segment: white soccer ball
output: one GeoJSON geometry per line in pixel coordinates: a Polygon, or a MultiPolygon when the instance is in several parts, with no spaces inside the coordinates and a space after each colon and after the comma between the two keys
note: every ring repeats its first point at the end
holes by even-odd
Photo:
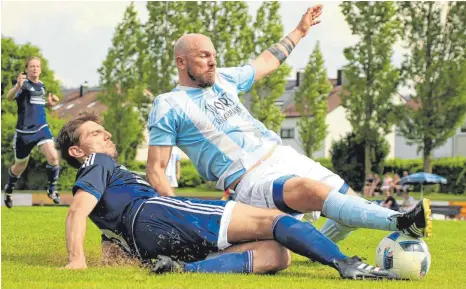
{"type": "Polygon", "coordinates": [[[376,250],[376,265],[381,268],[391,271],[400,278],[405,279],[418,280],[423,278],[428,273],[431,263],[431,256],[426,243],[421,239],[416,238],[396,232],[391,233],[381,240],[376,250]]]}

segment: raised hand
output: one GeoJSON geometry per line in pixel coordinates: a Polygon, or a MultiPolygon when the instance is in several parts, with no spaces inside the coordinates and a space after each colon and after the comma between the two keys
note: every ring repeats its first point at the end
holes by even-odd
{"type": "Polygon", "coordinates": [[[25,75],[24,77],[23,73],[19,73],[18,76],[17,80],[17,84],[16,84],[18,88],[21,88],[25,80],[25,75]]]}
{"type": "Polygon", "coordinates": [[[50,106],[54,106],[55,105],[59,102],[59,98],[57,96],[50,93],[48,95],[48,103],[50,106]]]}
{"type": "Polygon", "coordinates": [[[306,13],[302,16],[301,20],[297,26],[297,30],[300,31],[303,37],[307,34],[310,28],[311,27],[315,25],[320,23],[320,21],[318,18],[322,13],[323,5],[317,5],[315,6],[307,9],[306,13]]]}

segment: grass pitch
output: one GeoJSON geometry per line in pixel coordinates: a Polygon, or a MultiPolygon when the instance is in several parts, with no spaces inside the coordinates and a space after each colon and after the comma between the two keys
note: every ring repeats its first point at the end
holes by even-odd
{"type": "MultiPolygon", "coordinates": [[[[104,267],[99,265],[100,251],[100,235],[98,230],[89,220],[85,244],[88,269],[83,271],[60,270],[67,262],[65,242],[65,219],[68,208],[58,207],[16,207],[10,210],[2,206],[2,253],[2,288],[58,288],[62,289],[71,288],[165,288],[318,288],[466,288],[466,252],[464,248],[466,237],[466,221],[434,221],[433,236],[426,240],[432,255],[433,261],[430,271],[424,280],[418,281],[353,281],[340,279],[337,272],[331,268],[309,262],[303,257],[293,255],[292,265],[286,270],[275,275],[259,276],[254,275],[180,274],[170,274],[159,276],[150,275],[146,269],[135,267],[104,267]]],[[[356,254],[367,259],[369,263],[375,265],[375,248],[379,242],[388,232],[361,229],[353,234],[350,238],[340,243],[341,250],[349,255],[356,254]]],[[[319,228],[324,223],[322,218],[317,224],[319,228]]]]}

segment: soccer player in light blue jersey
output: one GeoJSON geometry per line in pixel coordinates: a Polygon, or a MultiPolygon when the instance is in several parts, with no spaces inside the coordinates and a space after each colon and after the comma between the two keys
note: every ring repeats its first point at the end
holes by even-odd
{"type": "Polygon", "coordinates": [[[237,201],[259,207],[277,208],[284,212],[297,215],[319,210],[329,218],[322,229],[323,233],[331,239],[337,241],[345,237],[355,228],[360,227],[403,232],[420,238],[429,234],[431,225],[429,201],[425,200],[416,208],[405,214],[383,208],[354,195],[348,185],[340,177],[304,155],[298,153],[290,147],[283,146],[280,138],[252,116],[239,100],[238,93],[248,91],[254,83],[276,70],[284,61],[313,25],[318,24],[322,9],[321,5],[308,9],[295,29],[282,40],[263,52],[249,64],[240,67],[216,68],[216,50],[208,37],[198,34],[186,34],[175,43],[174,52],[180,84],[170,92],[157,96],[147,122],[150,135],[147,169],[148,182],[162,195],[171,196],[173,192],[164,173],[172,148],[175,144],[188,155],[203,178],[209,181],[216,181],[216,189],[223,190],[229,188],[235,191],[237,201]]]}

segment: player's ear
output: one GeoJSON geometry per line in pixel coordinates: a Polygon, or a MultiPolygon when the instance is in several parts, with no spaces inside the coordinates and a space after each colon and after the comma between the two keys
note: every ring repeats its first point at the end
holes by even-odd
{"type": "Polygon", "coordinates": [[[69,146],[68,152],[71,157],[78,158],[86,157],[88,155],[78,146],[71,146],[70,148],[69,146]]]}
{"type": "Polygon", "coordinates": [[[184,56],[177,56],[176,59],[176,63],[177,67],[181,69],[185,69],[186,68],[186,64],[187,60],[184,56]]]}

